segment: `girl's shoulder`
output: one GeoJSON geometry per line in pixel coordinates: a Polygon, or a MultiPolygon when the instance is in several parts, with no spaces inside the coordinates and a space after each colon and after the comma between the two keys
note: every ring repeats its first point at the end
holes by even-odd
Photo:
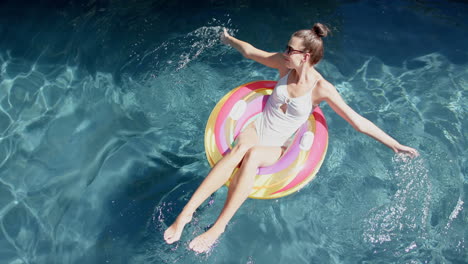
{"type": "Polygon", "coordinates": [[[315,97],[319,98],[322,100],[329,97],[333,94],[337,92],[335,86],[322,77],[318,80],[314,90],[315,97]]]}

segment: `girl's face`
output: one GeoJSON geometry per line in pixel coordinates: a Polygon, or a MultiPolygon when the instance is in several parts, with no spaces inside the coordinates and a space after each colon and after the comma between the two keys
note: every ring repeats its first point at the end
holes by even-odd
{"type": "Polygon", "coordinates": [[[304,51],[305,48],[303,44],[303,40],[299,38],[295,37],[292,37],[288,43],[287,47],[283,53],[284,58],[286,62],[286,67],[290,69],[294,69],[299,67],[304,63],[306,62],[308,57],[308,53],[304,51]]]}

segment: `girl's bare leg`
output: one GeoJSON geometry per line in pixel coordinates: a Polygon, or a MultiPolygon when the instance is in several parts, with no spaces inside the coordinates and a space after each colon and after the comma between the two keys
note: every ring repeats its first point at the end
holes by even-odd
{"type": "Polygon", "coordinates": [[[231,151],[231,152],[221,159],[213,168],[195,192],[187,204],[172,225],[165,231],[164,236],[166,243],[171,244],[179,240],[184,227],[187,223],[191,221],[194,212],[207,198],[226,183],[235,167],[242,161],[246,152],[258,142],[255,126],[253,124],[245,129],[238,137],[238,143],[231,151]]]}
{"type": "Polygon", "coordinates": [[[245,157],[241,167],[235,178],[230,185],[227,199],[220,215],[214,225],[205,233],[197,237],[190,243],[189,247],[193,250],[200,253],[208,251],[218,238],[224,231],[227,224],[241,205],[247,198],[251,192],[253,187],[256,173],[258,167],[268,166],[274,164],[282,154],[282,147],[267,147],[255,146],[248,151],[245,157]]]}

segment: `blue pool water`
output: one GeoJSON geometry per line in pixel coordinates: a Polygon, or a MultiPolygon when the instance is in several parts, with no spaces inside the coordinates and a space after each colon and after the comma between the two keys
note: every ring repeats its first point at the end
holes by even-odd
{"type": "Polygon", "coordinates": [[[365,263],[468,263],[467,243],[468,143],[468,98],[468,4],[456,1],[294,1],[290,2],[244,1],[209,1],[189,4],[179,1],[7,1],[0,4],[0,263],[365,263]],[[413,160],[406,160],[396,156],[385,146],[357,132],[326,105],[321,105],[329,124],[330,141],[326,159],[316,179],[299,192],[277,200],[246,200],[211,253],[197,255],[187,249],[189,241],[213,224],[222,207],[228,189],[221,188],[197,212],[193,221],[187,226],[179,243],[165,245],[162,232],[170,225],[210,169],[204,154],[203,136],[206,121],[216,102],[231,89],[248,81],[279,78],[276,71],[243,58],[235,50],[219,43],[218,34],[225,26],[239,38],[269,51],[281,51],[293,31],[311,26],[318,21],[331,25],[333,33],[326,41],[326,55],[317,68],[339,91],[350,106],[404,144],[417,148],[422,156],[413,160]]]}

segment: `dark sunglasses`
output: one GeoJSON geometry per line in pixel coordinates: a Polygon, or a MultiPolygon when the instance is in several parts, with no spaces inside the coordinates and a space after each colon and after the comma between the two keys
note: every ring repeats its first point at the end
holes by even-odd
{"type": "Polygon", "coordinates": [[[288,45],[287,45],[284,52],[285,53],[288,55],[291,55],[293,52],[306,53],[305,51],[297,50],[294,49],[288,45]]]}

